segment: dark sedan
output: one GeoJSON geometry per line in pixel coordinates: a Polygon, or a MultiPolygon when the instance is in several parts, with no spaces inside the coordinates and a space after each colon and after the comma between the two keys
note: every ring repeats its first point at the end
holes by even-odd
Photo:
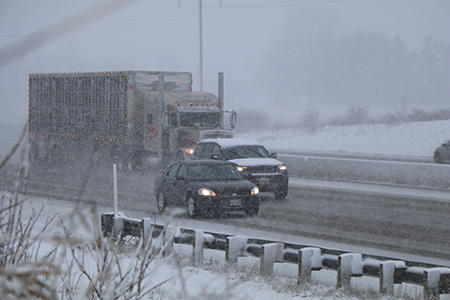
{"type": "Polygon", "coordinates": [[[258,213],[260,204],[259,189],[252,183],[244,179],[241,173],[231,164],[227,162],[214,160],[197,160],[193,161],[182,161],[173,163],[160,174],[155,180],[154,191],[159,212],[163,212],[167,206],[173,205],[186,207],[190,217],[195,217],[206,214],[219,214],[224,212],[237,211],[243,211],[248,215],[252,216],[258,213]]]}
{"type": "Polygon", "coordinates": [[[448,143],[444,143],[439,147],[435,150],[434,155],[433,157],[435,162],[439,164],[450,164],[450,141],[446,142],[448,143]]]}

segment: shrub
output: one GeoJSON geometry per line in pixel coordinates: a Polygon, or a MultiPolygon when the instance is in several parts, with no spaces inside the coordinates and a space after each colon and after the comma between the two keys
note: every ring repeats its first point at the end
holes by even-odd
{"type": "Polygon", "coordinates": [[[309,133],[312,133],[316,132],[319,127],[319,125],[320,111],[314,108],[308,108],[306,112],[300,117],[299,126],[304,129],[309,133]]]}

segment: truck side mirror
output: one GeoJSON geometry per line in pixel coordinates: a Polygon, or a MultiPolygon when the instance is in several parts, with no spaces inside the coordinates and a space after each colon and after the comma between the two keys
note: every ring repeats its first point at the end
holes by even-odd
{"type": "Polygon", "coordinates": [[[237,120],[237,113],[236,111],[232,111],[230,115],[230,125],[233,130],[236,126],[237,120]]]}
{"type": "Polygon", "coordinates": [[[270,157],[276,159],[277,157],[277,153],[270,153],[270,157]]]}

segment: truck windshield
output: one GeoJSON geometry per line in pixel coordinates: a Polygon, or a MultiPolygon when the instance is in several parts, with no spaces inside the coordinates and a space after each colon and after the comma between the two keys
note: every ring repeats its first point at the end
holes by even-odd
{"type": "Polygon", "coordinates": [[[183,126],[207,127],[218,127],[219,125],[220,117],[220,113],[216,112],[210,112],[212,113],[204,112],[181,112],[180,115],[180,125],[183,126]]]}

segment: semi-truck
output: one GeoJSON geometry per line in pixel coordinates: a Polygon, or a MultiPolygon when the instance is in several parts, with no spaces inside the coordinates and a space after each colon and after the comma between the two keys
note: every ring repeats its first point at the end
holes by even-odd
{"type": "Polygon", "coordinates": [[[223,110],[223,73],[219,73],[218,97],[212,93],[192,91],[192,72],[131,71],[115,71],[108,72],[63,73],[49,74],[29,74],[29,139],[30,147],[29,156],[31,161],[47,161],[51,162],[63,160],[98,161],[112,161],[123,167],[145,166],[150,163],[187,159],[192,155],[194,146],[199,140],[202,132],[213,132],[217,135],[232,135],[231,130],[236,122],[236,112],[223,110]]]}

